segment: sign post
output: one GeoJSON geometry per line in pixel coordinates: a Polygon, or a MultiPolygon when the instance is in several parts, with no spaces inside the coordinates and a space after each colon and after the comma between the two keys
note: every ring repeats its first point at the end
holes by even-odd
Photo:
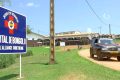
{"type": "Polygon", "coordinates": [[[16,79],[20,79],[23,78],[22,75],[22,64],[21,53],[20,56],[20,69],[19,78],[16,79]]]}
{"type": "Polygon", "coordinates": [[[9,10],[4,8],[0,7],[0,54],[18,54],[19,52],[20,56],[20,75],[19,79],[23,78],[22,77],[21,70],[22,69],[21,66],[22,61],[21,60],[21,54],[26,53],[26,17],[22,15],[9,10]]]}

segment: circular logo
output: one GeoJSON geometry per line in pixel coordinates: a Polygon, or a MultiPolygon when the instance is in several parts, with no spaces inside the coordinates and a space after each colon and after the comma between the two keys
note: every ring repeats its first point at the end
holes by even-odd
{"type": "Polygon", "coordinates": [[[10,29],[12,29],[13,31],[14,27],[14,23],[11,19],[8,23],[9,30],[10,29]]]}

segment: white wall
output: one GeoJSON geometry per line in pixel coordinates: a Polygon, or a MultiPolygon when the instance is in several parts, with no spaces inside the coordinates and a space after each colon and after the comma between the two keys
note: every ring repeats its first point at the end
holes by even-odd
{"type": "Polygon", "coordinates": [[[34,40],[42,39],[43,41],[44,37],[43,36],[32,33],[28,34],[27,35],[27,39],[29,40],[33,40],[34,37],[34,40]]]}

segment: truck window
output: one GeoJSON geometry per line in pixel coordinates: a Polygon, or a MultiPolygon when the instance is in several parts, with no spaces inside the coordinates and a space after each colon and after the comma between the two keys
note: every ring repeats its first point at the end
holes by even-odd
{"type": "Polygon", "coordinates": [[[94,43],[98,43],[98,38],[97,40],[96,38],[94,43]]]}

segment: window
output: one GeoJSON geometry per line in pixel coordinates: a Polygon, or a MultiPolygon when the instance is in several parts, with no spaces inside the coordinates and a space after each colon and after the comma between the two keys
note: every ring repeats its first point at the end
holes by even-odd
{"type": "Polygon", "coordinates": [[[113,44],[113,40],[100,40],[100,43],[103,44],[113,44]]]}
{"type": "Polygon", "coordinates": [[[97,40],[96,38],[94,43],[98,43],[98,38],[97,40]]]}
{"type": "Polygon", "coordinates": [[[34,38],[31,39],[34,40],[34,38]]]}

